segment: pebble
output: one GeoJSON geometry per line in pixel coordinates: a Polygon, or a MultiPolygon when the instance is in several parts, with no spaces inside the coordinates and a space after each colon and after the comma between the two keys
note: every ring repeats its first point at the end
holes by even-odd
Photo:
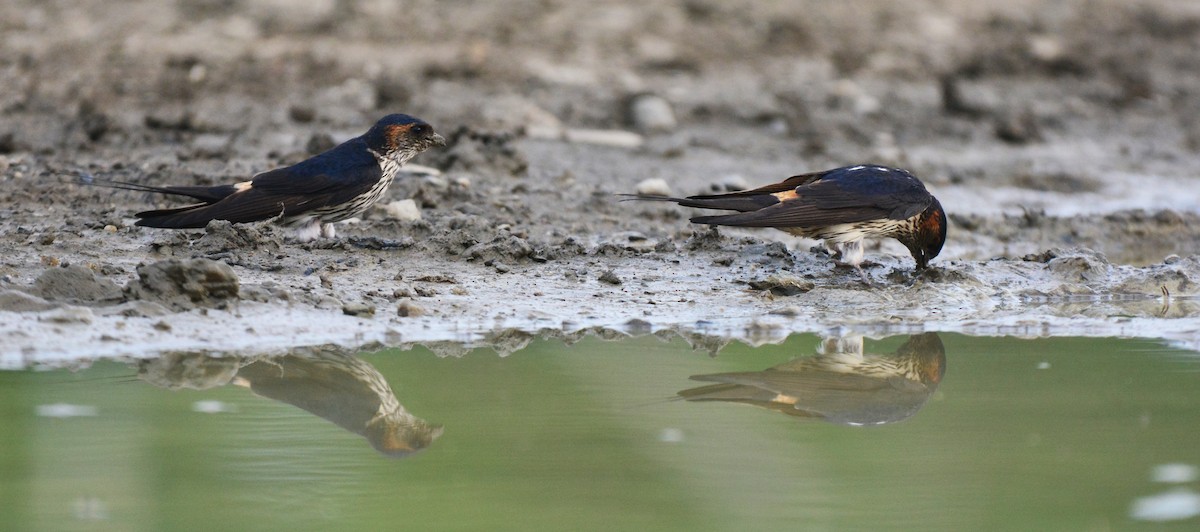
{"type": "Polygon", "coordinates": [[[42,318],[48,322],[67,324],[77,323],[82,324],[89,324],[93,322],[94,318],[94,314],[90,308],[78,306],[67,306],[51,313],[42,318]]]}
{"type": "Polygon", "coordinates": [[[388,217],[394,219],[405,221],[414,221],[422,219],[421,211],[413,199],[404,199],[390,202],[383,207],[388,217]]]}
{"type": "Polygon", "coordinates": [[[748,190],[750,186],[746,178],[738,174],[731,174],[721,179],[720,184],[721,189],[727,192],[734,192],[748,190]]]}
{"type": "Polygon", "coordinates": [[[377,309],[372,305],[359,302],[344,303],[342,307],[342,312],[347,315],[359,317],[366,317],[373,316],[377,309]]]}
{"type": "Polygon", "coordinates": [[[642,131],[670,131],[675,129],[678,124],[671,104],[663,97],[652,94],[642,94],[631,98],[628,112],[633,125],[642,131]]]}
{"type": "Polygon", "coordinates": [[[39,297],[16,290],[2,290],[0,293],[0,310],[11,312],[34,312],[52,309],[59,306],[39,297]]]}
{"type": "Polygon", "coordinates": [[[599,280],[602,282],[614,285],[619,285],[623,283],[622,279],[612,270],[607,270],[600,275],[599,280]]]}
{"type": "Polygon", "coordinates": [[[637,148],[643,145],[645,139],[640,135],[629,131],[617,130],[575,129],[568,129],[563,132],[563,136],[567,142],[626,148],[637,148]]]}
{"type": "Polygon", "coordinates": [[[426,314],[426,310],[422,307],[411,301],[401,301],[397,307],[397,315],[401,317],[419,317],[426,314]]]}
{"type": "Polygon", "coordinates": [[[642,181],[637,184],[635,188],[636,193],[642,195],[670,196],[670,188],[668,184],[664,179],[658,178],[651,178],[642,181]]]}

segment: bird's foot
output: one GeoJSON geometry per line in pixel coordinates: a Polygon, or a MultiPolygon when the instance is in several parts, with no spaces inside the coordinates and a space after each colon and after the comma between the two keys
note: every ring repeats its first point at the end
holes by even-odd
{"type": "Polygon", "coordinates": [[[854,268],[858,273],[862,282],[869,288],[875,288],[877,287],[869,277],[864,269],[859,265],[855,265],[854,268]]]}

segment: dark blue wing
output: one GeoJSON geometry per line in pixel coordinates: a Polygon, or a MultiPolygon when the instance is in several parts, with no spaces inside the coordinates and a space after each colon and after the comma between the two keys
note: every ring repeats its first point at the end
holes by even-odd
{"type": "Polygon", "coordinates": [[[341,204],[369,191],[383,176],[379,165],[360,139],[354,139],[331,150],[292,166],[257,174],[251,181],[250,187],[229,195],[214,203],[139,213],[139,225],[176,228],[203,227],[210,221],[216,219],[239,223],[267,220],[281,215],[292,216],[328,206],[341,204]]]}
{"type": "Polygon", "coordinates": [[[779,201],[761,209],[737,214],[691,218],[694,223],[756,227],[816,227],[883,219],[903,220],[920,213],[931,203],[932,197],[915,177],[905,171],[875,166],[855,166],[831,170],[823,173],[820,178],[796,187],[794,196],[781,194],[775,196],[779,201]]]}

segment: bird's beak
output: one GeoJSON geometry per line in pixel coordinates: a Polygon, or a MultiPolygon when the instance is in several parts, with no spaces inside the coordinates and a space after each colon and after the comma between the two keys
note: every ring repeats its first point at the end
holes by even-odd
{"type": "Polygon", "coordinates": [[[922,251],[918,251],[913,254],[916,264],[916,270],[920,271],[926,269],[928,266],[929,259],[926,254],[922,251]]]}
{"type": "Polygon", "coordinates": [[[446,139],[439,134],[434,133],[429,139],[430,144],[435,146],[444,147],[446,144],[446,139]]]}

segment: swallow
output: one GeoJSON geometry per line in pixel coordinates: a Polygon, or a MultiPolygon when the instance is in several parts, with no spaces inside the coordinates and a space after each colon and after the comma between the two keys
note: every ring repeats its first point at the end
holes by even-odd
{"type": "Polygon", "coordinates": [[[282,226],[295,229],[298,241],[309,241],[321,236],[331,238],[336,235],[333,223],[359,216],[378,200],[395,178],[401,167],[419,153],[433,146],[445,146],[445,139],[426,122],[406,114],[391,114],[382,118],[364,134],[294,165],[259,173],[247,181],[217,186],[154,186],[116,181],[101,180],[85,175],[79,179],[84,184],[186,197],[198,202],[185,206],[140,212],[136,214],[138,226],[175,229],[202,228],[214,220],[244,223],[272,220],[282,226]]]}
{"type": "Polygon", "coordinates": [[[365,360],[328,346],[309,348],[297,348],[284,355],[247,358],[211,355],[200,353],[170,353],[157,358],[137,362],[138,378],[155,386],[171,390],[188,389],[204,390],[229,385],[245,387],[257,395],[298,407],[366,439],[380,453],[393,457],[404,457],[428,447],[443,433],[443,427],[417,417],[405,409],[382,374],[365,360]]]}
{"type": "Polygon", "coordinates": [[[815,419],[846,425],[879,425],[908,419],[922,408],[944,377],[946,361],[944,346],[936,332],[911,336],[895,353],[884,355],[864,354],[862,336],[826,338],[815,356],[804,356],[762,371],[695,375],[692,380],[716,383],[678,392],[679,397],[688,401],[715,401],[748,404],[800,418],[815,419]]]}
{"type": "Polygon", "coordinates": [[[674,202],[682,206],[733,211],[738,213],[692,217],[691,223],[727,226],[776,228],[797,236],[823,240],[844,263],[856,269],[865,283],[872,284],[862,268],[864,238],[894,238],[905,245],[915,260],[918,271],[926,268],[930,260],[939,254],[946,239],[947,219],[940,202],[928,192],[920,180],[905,170],[872,165],[859,165],[793,176],[781,182],[751,190],[715,195],[701,195],[682,198],[647,195],[630,195],[631,199],[674,202]]]}

